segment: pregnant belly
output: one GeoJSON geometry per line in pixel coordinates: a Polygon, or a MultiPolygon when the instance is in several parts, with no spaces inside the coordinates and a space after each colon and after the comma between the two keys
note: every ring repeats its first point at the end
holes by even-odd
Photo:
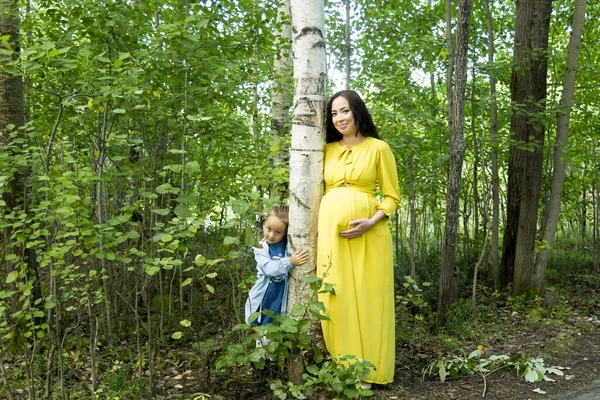
{"type": "Polygon", "coordinates": [[[349,222],[360,218],[369,218],[374,214],[377,209],[377,201],[373,196],[348,188],[337,188],[329,191],[322,199],[319,214],[319,227],[322,223],[326,223],[328,229],[335,227],[337,231],[345,230],[350,228],[349,222]]]}

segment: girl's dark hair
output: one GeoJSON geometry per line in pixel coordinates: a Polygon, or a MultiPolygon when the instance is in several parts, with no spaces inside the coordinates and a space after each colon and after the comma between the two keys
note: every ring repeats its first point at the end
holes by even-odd
{"type": "Polygon", "coordinates": [[[343,136],[334,126],[331,113],[332,103],[336,98],[342,96],[347,100],[354,117],[356,127],[358,132],[365,136],[372,137],[380,139],[377,129],[367,108],[364,102],[358,94],[352,90],[342,90],[332,95],[327,104],[326,125],[326,142],[330,143],[341,140],[343,136]]]}

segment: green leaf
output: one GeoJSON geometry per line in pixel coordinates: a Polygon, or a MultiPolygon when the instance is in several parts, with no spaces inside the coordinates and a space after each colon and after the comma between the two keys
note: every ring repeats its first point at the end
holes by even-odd
{"type": "Polygon", "coordinates": [[[537,382],[542,380],[542,376],[541,378],[540,375],[537,370],[532,369],[528,368],[528,370],[525,376],[526,381],[530,382],[532,383],[537,382]]]}
{"type": "Polygon", "coordinates": [[[447,375],[447,371],[444,365],[443,364],[439,366],[439,371],[438,371],[441,382],[445,382],[447,375]]]}
{"type": "Polygon", "coordinates": [[[563,376],[564,374],[562,370],[555,367],[550,367],[548,368],[547,368],[546,372],[555,374],[559,376],[563,376]]]}
{"type": "Polygon", "coordinates": [[[44,305],[44,308],[47,309],[51,309],[55,307],[56,305],[56,301],[52,300],[47,300],[44,305]]]}
{"type": "Polygon", "coordinates": [[[8,254],[4,257],[6,261],[11,261],[17,259],[17,255],[13,253],[9,254],[8,254]]]}
{"type": "Polygon", "coordinates": [[[160,194],[164,194],[169,193],[169,192],[172,187],[169,183],[165,183],[161,185],[160,185],[157,187],[156,187],[155,191],[160,194]]]}
{"type": "Polygon", "coordinates": [[[305,333],[309,331],[311,324],[310,320],[306,319],[302,320],[301,319],[298,323],[298,330],[303,333],[305,333]]]}
{"type": "Polygon", "coordinates": [[[169,214],[170,210],[168,209],[155,209],[151,211],[162,216],[165,216],[169,214]]]}
{"type": "Polygon", "coordinates": [[[181,287],[187,286],[188,285],[192,282],[192,278],[187,278],[183,283],[182,281],[181,287]]]}
{"type": "Polygon", "coordinates": [[[307,307],[305,305],[301,304],[295,304],[290,311],[289,314],[292,318],[298,318],[302,316],[306,311],[307,307]]]}
{"type": "Polygon", "coordinates": [[[5,64],[2,68],[5,72],[11,75],[15,75],[15,76],[20,74],[19,70],[13,65],[11,64],[5,64]]]}
{"type": "Polygon", "coordinates": [[[125,110],[120,108],[115,108],[117,109],[113,109],[112,112],[116,114],[125,114],[126,111],[125,110]]]}
{"type": "Polygon", "coordinates": [[[52,41],[49,40],[42,44],[41,49],[45,50],[46,51],[50,50],[54,48],[55,48],[55,43],[52,41]]]}
{"type": "Polygon", "coordinates": [[[2,290],[4,291],[0,291],[0,299],[4,299],[9,297],[15,292],[7,290],[2,290]]]}
{"type": "Polygon", "coordinates": [[[173,236],[169,234],[165,234],[161,236],[160,239],[161,242],[168,242],[172,240],[173,238],[173,236]]]}
{"type": "Polygon", "coordinates": [[[215,292],[215,291],[214,287],[209,284],[205,284],[206,288],[210,293],[214,294],[215,292]]]}
{"type": "Polygon", "coordinates": [[[282,330],[289,333],[297,333],[298,331],[298,323],[297,321],[290,318],[286,319],[285,319],[281,325],[281,330],[282,330]]]}
{"type": "Polygon", "coordinates": [[[190,321],[186,319],[185,319],[181,321],[180,320],[180,325],[184,327],[189,327],[187,328],[191,327],[191,321],[190,321]]]}
{"type": "Polygon", "coordinates": [[[233,244],[237,244],[239,243],[239,239],[237,237],[227,236],[226,236],[223,241],[223,244],[227,246],[229,246],[233,244]]]}
{"type": "Polygon", "coordinates": [[[177,216],[183,219],[193,217],[193,215],[189,208],[183,205],[177,205],[174,211],[177,216]]]}
{"type": "Polygon", "coordinates": [[[316,347],[313,351],[313,358],[316,363],[320,363],[322,362],[324,357],[321,351],[317,348],[316,347]]]}
{"type": "Polygon", "coordinates": [[[171,337],[172,337],[172,339],[178,340],[182,338],[183,334],[182,332],[178,331],[179,332],[174,332],[171,337]]]}
{"type": "Polygon", "coordinates": [[[19,273],[18,271],[13,271],[9,273],[6,279],[6,283],[11,283],[15,281],[18,277],[19,273]]]}
{"type": "Polygon", "coordinates": [[[185,168],[185,172],[191,174],[193,174],[199,171],[200,169],[200,165],[197,161],[194,161],[186,163],[185,168]]]}

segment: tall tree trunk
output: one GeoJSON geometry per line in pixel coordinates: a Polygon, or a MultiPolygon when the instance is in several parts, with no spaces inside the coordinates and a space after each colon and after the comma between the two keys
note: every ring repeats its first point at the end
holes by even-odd
{"type": "MultiPolygon", "coordinates": [[[[326,71],[324,12],[324,0],[291,0],[291,8],[293,37],[294,77],[294,103],[292,117],[292,143],[290,151],[290,193],[289,197],[290,213],[288,235],[290,250],[305,249],[310,252],[309,262],[292,270],[289,289],[289,307],[302,302],[306,294],[310,293],[310,289],[301,277],[315,273],[316,268],[317,226],[318,211],[323,189],[323,155],[324,139],[326,71]]],[[[313,332],[321,332],[318,323],[313,323],[313,332]]],[[[297,382],[301,380],[301,375],[289,378],[297,382]]]]}
{"type": "MultiPolygon", "coordinates": [[[[459,5],[456,35],[456,54],[452,57],[453,69],[453,85],[449,99],[450,131],[450,154],[448,178],[446,197],[446,212],[441,264],[438,309],[436,317],[436,324],[438,329],[445,323],[446,314],[456,293],[458,280],[458,269],[455,258],[457,231],[459,220],[459,202],[462,168],[466,146],[464,142],[464,120],[465,88],[467,76],[467,58],[470,18],[472,10],[472,0],[460,0],[459,5]]],[[[447,14],[447,19],[451,17],[447,14]]]]}
{"type": "MultiPolygon", "coordinates": [[[[281,150],[277,154],[275,161],[276,166],[283,167],[288,161],[286,139],[289,130],[289,126],[290,98],[288,88],[288,74],[291,70],[292,64],[291,52],[287,47],[292,42],[292,31],[290,23],[290,0],[280,0],[277,15],[277,23],[276,52],[274,57],[273,72],[274,77],[271,98],[272,102],[271,119],[271,127],[275,134],[276,143],[281,150]]],[[[283,184],[273,190],[273,196],[287,196],[287,187],[283,184]]]]}
{"type": "Polygon", "coordinates": [[[472,75],[472,83],[470,103],[471,103],[471,130],[473,145],[473,180],[472,184],[473,196],[473,216],[474,220],[473,243],[477,244],[477,239],[479,232],[479,203],[480,203],[478,187],[479,175],[478,167],[479,167],[480,160],[476,127],[475,97],[476,79],[476,60],[473,58],[472,75]]]}
{"type": "Polygon", "coordinates": [[[552,0],[520,0],[517,4],[513,64],[511,79],[511,99],[514,106],[511,122],[511,131],[515,136],[516,144],[511,145],[509,162],[507,226],[505,233],[502,265],[506,273],[511,271],[510,255],[514,254],[514,262],[513,293],[517,294],[533,286],[535,245],[543,159],[544,127],[540,120],[545,109],[547,64],[548,35],[552,0]]]}
{"type": "Polygon", "coordinates": [[[592,250],[594,270],[597,278],[597,288],[600,282],[600,261],[598,239],[600,236],[600,232],[598,212],[599,199],[598,194],[599,179],[598,174],[597,151],[597,147],[594,140],[592,140],[593,146],[593,167],[594,175],[592,179],[592,199],[593,221],[594,221],[592,233],[592,250]]]}
{"type": "Polygon", "coordinates": [[[575,90],[575,83],[578,66],[578,58],[585,17],[586,0],[575,0],[571,37],[568,46],[565,74],[563,84],[563,90],[557,114],[556,136],[554,148],[554,168],[551,186],[550,200],[548,206],[544,227],[543,240],[547,245],[542,252],[538,253],[535,260],[535,267],[534,288],[540,293],[544,282],[546,270],[552,245],[553,245],[559,216],[565,177],[566,165],[565,155],[568,142],[570,114],[575,90]]]}
{"type": "Polygon", "coordinates": [[[492,254],[492,275],[495,290],[500,290],[502,285],[499,263],[498,251],[499,247],[499,185],[498,162],[498,125],[496,95],[496,74],[494,66],[494,32],[492,16],[489,5],[489,0],[484,0],[488,37],[488,63],[490,66],[489,82],[490,88],[490,104],[489,108],[490,112],[491,134],[491,141],[492,149],[491,153],[492,169],[491,173],[492,177],[491,181],[492,187],[492,222],[490,227],[492,236],[491,252],[492,254]]]}
{"type": "MultiPolygon", "coordinates": [[[[0,138],[6,145],[9,140],[9,136],[6,130],[10,125],[15,130],[24,125],[25,112],[22,79],[20,75],[13,75],[6,72],[0,68],[0,138]]],[[[10,47],[13,52],[12,60],[17,60],[20,53],[20,24],[18,2],[13,0],[0,0],[0,35],[8,37],[10,47]]],[[[3,193],[3,198],[6,204],[7,209],[10,210],[23,205],[24,187],[23,177],[17,172],[13,177],[9,183],[10,190],[3,193]]],[[[8,61],[1,61],[0,66],[1,68],[8,61]]]]}
{"type": "Polygon", "coordinates": [[[415,246],[415,234],[417,226],[415,206],[414,173],[414,165],[415,151],[414,136],[411,124],[408,125],[409,135],[409,146],[410,150],[409,163],[409,212],[410,216],[409,239],[409,251],[410,275],[416,282],[415,246]]]}

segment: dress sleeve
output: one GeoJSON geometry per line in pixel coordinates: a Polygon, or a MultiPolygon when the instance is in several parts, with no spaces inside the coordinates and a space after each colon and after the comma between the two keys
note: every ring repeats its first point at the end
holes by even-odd
{"type": "Polygon", "coordinates": [[[265,251],[261,249],[257,249],[253,248],[253,250],[258,270],[262,275],[272,277],[281,275],[286,273],[293,267],[289,260],[289,257],[285,257],[277,260],[274,260],[267,255],[265,251]]]}
{"type": "Polygon", "coordinates": [[[400,199],[398,178],[395,158],[390,148],[384,141],[382,145],[378,159],[378,183],[380,191],[383,195],[383,198],[378,207],[380,209],[389,217],[400,205],[400,199]]]}

